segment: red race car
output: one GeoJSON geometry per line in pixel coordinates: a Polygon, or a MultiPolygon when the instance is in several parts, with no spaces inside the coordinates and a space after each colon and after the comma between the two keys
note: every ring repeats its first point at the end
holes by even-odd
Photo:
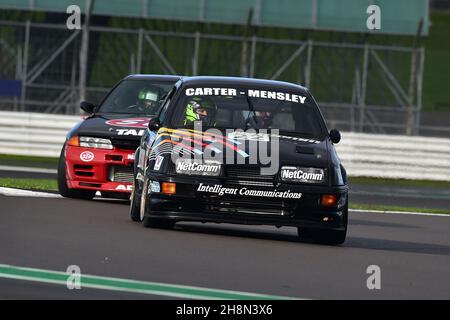
{"type": "Polygon", "coordinates": [[[82,102],[80,108],[90,115],[72,128],[68,134],[60,155],[58,167],[58,186],[60,194],[65,197],[73,198],[92,199],[99,190],[104,197],[127,198],[132,191],[134,155],[135,151],[139,145],[141,137],[147,128],[149,119],[159,111],[161,101],[181,77],[176,76],[154,75],[130,75],[121,81],[109,92],[98,106],[88,102],[82,102]]]}

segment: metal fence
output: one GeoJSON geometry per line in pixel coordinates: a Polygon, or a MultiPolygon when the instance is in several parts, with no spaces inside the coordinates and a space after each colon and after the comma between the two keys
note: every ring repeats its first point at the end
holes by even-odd
{"type": "MultiPolygon", "coordinates": [[[[119,80],[129,73],[146,73],[192,75],[221,75],[244,76],[282,80],[303,84],[310,88],[331,126],[335,126],[342,130],[379,133],[419,134],[424,60],[425,56],[423,48],[348,43],[324,42],[305,40],[264,38],[255,36],[240,36],[194,32],[166,32],[154,30],[90,27],[86,74],[86,98],[95,103],[119,80]]],[[[80,74],[79,61],[82,30],[67,30],[64,25],[0,21],[0,79],[16,79],[22,81],[22,95],[18,97],[0,97],[0,109],[7,110],[68,114],[77,114],[80,94],[79,80],[80,74]]]]}

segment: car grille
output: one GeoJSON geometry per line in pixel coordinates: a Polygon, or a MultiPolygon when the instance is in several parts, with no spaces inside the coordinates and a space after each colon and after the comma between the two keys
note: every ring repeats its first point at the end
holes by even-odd
{"type": "Polygon", "coordinates": [[[290,201],[275,199],[260,199],[256,198],[252,199],[232,198],[212,198],[206,199],[207,209],[215,211],[230,213],[238,213],[278,215],[291,216],[293,213],[294,207],[294,203],[290,201]]]}
{"type": "Polygon", "coordinates": [[[275,182],[275,175],[261,175],[260,167],[242,166],[226,166],[226,175],[227,183],[232,184],[243,185],[258,186],[273,187],[275,182]]]}
{"type": "Polygon", "coordinates": [[[75,163],[74,168],[75,175],[82,177],[93,177],[94,175],[94,167],[91,165],[82,165],[76,164],[75,163]]]}
{"type": "Polygon", "coordinates": [[[135,140],[121,139],[116,138],[112,138],[111,141],[114,147],[119,149],[132,150],[136,150],[138,147],[140,142],[139,139],[135,140]]]}
{"type": "Polygon", "coordinates": [[[132,183],[133,181],[133,170],[134,170],[133,166],[111,166],[110,169],[110,180],[114,182],[125,182],[132,183]]]}

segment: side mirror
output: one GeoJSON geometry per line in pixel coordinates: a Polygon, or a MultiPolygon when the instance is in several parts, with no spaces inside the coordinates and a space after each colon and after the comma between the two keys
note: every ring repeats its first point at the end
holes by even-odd
{"type": "Polygon", "coordinates": [[[159,130],[161,126],[161,124],[159,118],[151,118],[148,125],[148,129],[151,131],[155,131],[155,132],[159,130]]]}
{"type": "Polygon", "coordinates": [[[336,129],[331,129],[329,133],[330,140],[335,144],[339,143],[341,139],[341,135],[339,131],[336,129]]]}
{"type": "Polygon", "coordinates": [[[96,107],[96,105],[92,103],[86,101],[82,101],[80,104],[80,108],[84,111],[89,114],[93,114],[96,107]]]}

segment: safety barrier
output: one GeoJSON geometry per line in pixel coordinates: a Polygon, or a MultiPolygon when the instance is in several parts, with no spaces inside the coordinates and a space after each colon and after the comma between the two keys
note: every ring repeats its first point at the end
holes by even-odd
{"type": "Polygon", "coordinates": [[[416,137],[393,135],[387,135],[355,133],[346,132],[342,134],[342,141],[336,147],[338,154],[343,162],[350,176],[359,176],[402,179],[431,180],[450,181],[450,139],[442,138],[416,137]]]}
{"type": "MultiPolygon", "coordinates": [[[[378,135],[361,133],[343,132],[341,142],[336,146],[338,154],[342,160],[350,176],[361,176],[386,178],[431,180],[450,181],[450,139],[440,138],[402,136],[394,135],[378,135]]],[[[8,112],[0,111],[0,154],[10,154],[35,156],[58,157],[67,132],[74,125],[81,120],[81,116],[71,116],[29,113],[8,112]]]]}
{"type": "Polygon", "coordinates": [[[0,111],[0,154],[8,154],[34,156],[58,157],[59,155],[67,133],[71,127],[81,120],[81,116],[72,116],[43,114],[37,113],[9,112],[0,111]]]}

